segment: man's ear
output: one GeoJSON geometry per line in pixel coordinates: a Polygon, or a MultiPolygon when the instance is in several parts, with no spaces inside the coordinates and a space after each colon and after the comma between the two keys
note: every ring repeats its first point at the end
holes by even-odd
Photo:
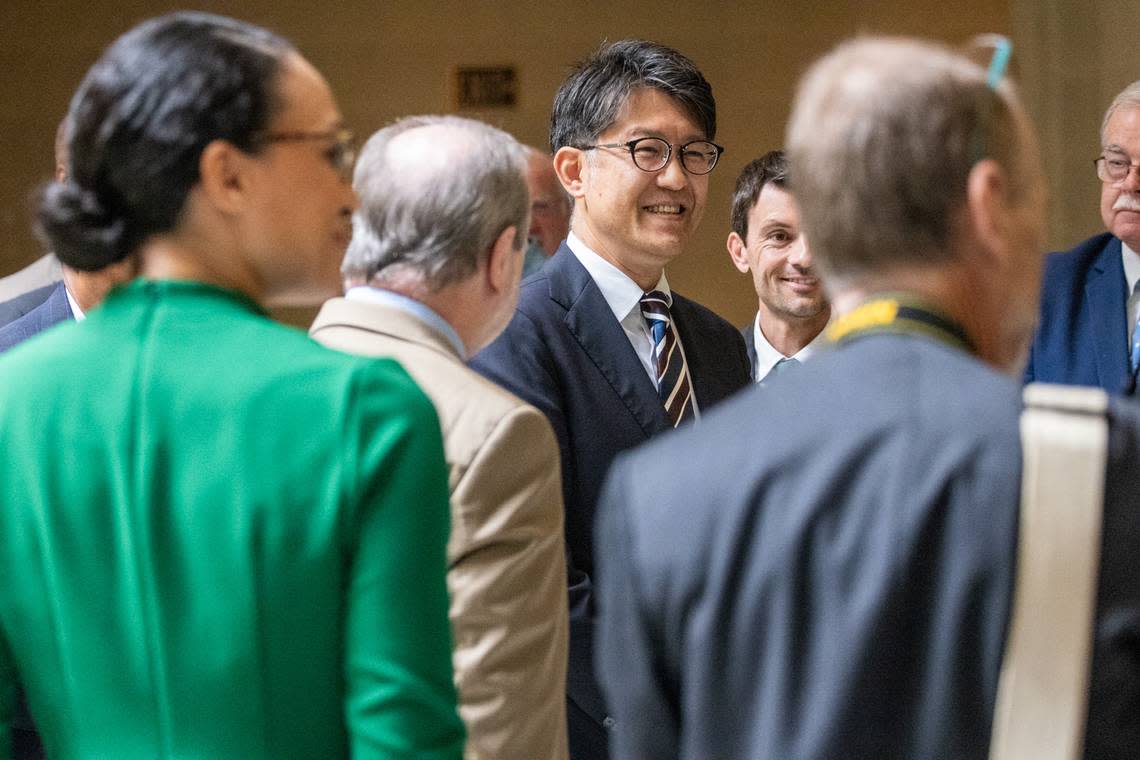
{"type": "Polygon", "coordinates": [[[734,231],[729,233],[726,243],[726,246],[734,265],[742,273],[747,273],[750,269],[750,264],[747,258],[747,253],[744,241],[739,234],[734,231]]]}
{"type": "Polygon", "coordinates": [[[199,159],[199,169],[200,183],[204,199],[222,213],[230,214],[238,212],[247,205],[251,178],[250,171],[253,158],[241,151],[226,140],[214,140],[204,148],[199,159]]]}
{"type": "Polygon", "coordinates": [[[1001,256],[1008,247],[1007,240],[1013,208],[1009,175],[1001,165],[992,159],[983,159],[973,166],[968,176],[966,206],[968,213],[968,231],[985,252],[993,256],[1001,256]]]}
{"type": "Polygon", "coordinates": [[[487,258],[487,280],[489,288],[494,292],[501,292],[513,288],[521,276],[523,251],[515,246],[517,227],[512,225],[503,230],[492,245],[487,258]]]}
{"type": "Polygon", "coordinates": [[[574,147],[564,146],[557,151],[552,159],[555,172],[567,193],[574,198],[582,197],[585,193],[586,159],[585,151],[574,147]]]}

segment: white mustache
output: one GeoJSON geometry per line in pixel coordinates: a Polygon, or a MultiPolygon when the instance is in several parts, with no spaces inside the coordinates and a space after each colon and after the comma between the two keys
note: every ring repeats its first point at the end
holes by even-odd
{"type": "Polygon", "coordinates": [[[1113,204],[1112,209],[1114,211],[1126,210],[1129,211],[1140,212],[1140,199],[1128,193],[1122,193],[1113,204]]]}

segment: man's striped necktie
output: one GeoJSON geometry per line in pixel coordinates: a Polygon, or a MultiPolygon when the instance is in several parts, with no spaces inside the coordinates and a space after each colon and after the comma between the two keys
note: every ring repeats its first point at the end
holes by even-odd
{"type": "Polygon", "coordinates": [[[659,396],[675,428],[681,421],[693,418],[691,381],[683,352],[680,347],[670,312],[670,298],[664,293],[656,290],[645,294],[640,300],[641,311],[653,337],[653,361],[656,368],[659,396]]]}

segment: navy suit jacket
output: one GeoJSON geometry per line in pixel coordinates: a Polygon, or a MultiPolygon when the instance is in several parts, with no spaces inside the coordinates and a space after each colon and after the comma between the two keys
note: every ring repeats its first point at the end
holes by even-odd
{"type": "Polygon", "coordinates": [[[56,282],[46,285],[21,294],[0,304],[0,326],[6,325],[23,316],[44,302],[52,293],[60,283],[56,282]]]}
{"type": "MultiPolygon", "coordinates": [[[[592,647],[594,616],[590,577],[594,566],[593,530],[595,505],[604,479],[615,455],[673,428],[653,384],[596,284],[564,242],[542,270],[523,281],[516,315],[499,338],[473,359],[470,366],[541,410],[550,420],[560,447],[566,517],[565,526],[569,568],[571,633],[568,678],[570,750],[572,758],[606,758],[606,709],[593,674],[592,647]]],[[[739,330],[707,309],[674,292],[671,313],[686,356],[698,407],[702,413],[751,382],[750,366],[739,330]]]]}
{"type": "Polygon", "coordinates": [[[1050,254],[1045,264],[1040,321],[1025,374],[1025,381],[1096,386],[1116,395],[1130,385],[1128,331],[1126,304],[1128,295],[1121,257],[1121,240],[1105,232],[1083,242],[1070,251],[1050,254]]]}
{"type": "Polygon", "coordinates": [[[45,301],[18,319],[0,328],[0,352],[6,351],[14,346],[59,323],[73,319],[73,315],[67,298],[65,284],[61,281],[55,285],[45,301]]]}
{"type": "MultiPolygon", "coordinates": [[[[62,281],[31,292],[5,303],[1,307],[20,301],[25,305],[31,300],[40,300],[39,304],[16,319],[0,328],[0,353],[7,350],[56,324],[72,319],[73,315],[66,294],[64,283],[62,281]],[[50,291],[43,299],[41,291],[50,291]]],[[[16,719],[13,729],[13,756],[18,760],[32,760],[43,756],[42,746],[28,715],[21,695],[16,719]]]]}
{"type": "Polygon", "coordinates": [[[756,365],[758,360],[755,343],[755,333],[754,331],[755,321],[754,321],[739,329],[745,344],[747,357],[750,364],[752,379],[756,380],[756,365]]]}

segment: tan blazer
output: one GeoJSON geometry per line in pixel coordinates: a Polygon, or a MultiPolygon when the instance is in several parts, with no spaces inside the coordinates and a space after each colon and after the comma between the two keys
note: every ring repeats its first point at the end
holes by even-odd
{"type": "Polygon", "coordinates": [[[468,733],[466,760],[541,760],[566,758],[565,683],[568,632],[561,487],[557,444],[548,422],[539,411],[467,368],[447,338],[408,313],[392,307],[337,298],[324,304],[311,329],[312,337],[329,347],[360,355],[397,358],[435,404],[440,419],[450,477],[452,528],[447,550],[451,622],[455,641],[454,665],[460,712],[468,733]]]}

